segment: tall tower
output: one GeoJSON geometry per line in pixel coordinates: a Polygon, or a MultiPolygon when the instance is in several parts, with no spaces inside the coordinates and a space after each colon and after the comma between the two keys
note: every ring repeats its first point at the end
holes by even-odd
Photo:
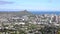
{"type": "Polygon", "coordinates": [[[60,25],[60,14],[58,17],[58,22],[60,25]]]}
{"type": "Polygon", "coordinates": [[[51,20],[52,23],[57,23],[58,22],[58,18],[57,15],[52,15],[51,20]]]}

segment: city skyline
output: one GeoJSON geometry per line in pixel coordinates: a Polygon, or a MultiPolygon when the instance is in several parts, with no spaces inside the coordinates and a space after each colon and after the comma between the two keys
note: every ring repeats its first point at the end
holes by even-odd
{"type": "Polygon", "coordinates": [[[14,11],[25,10],[25,9],[27,10],[34,11],[32,10],[37,11],[60,11],[60,4],[59,6],[60,0],[0,0],[0,11],[14,11]]]}

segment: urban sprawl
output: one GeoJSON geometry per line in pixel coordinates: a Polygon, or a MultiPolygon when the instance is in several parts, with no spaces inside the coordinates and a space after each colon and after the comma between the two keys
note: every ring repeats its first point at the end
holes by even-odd
{"type": "Polygon", "coordinates": [[[0,14],[0,34],[60,34],[60,15],[52,14],[46,14],[34,15],[30,15],[18,16],[11,14],[0,14]]]}

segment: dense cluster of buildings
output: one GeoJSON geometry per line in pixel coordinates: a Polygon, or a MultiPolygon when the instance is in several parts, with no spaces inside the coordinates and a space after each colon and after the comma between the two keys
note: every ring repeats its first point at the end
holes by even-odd
{"type": "MultiPolygon", "coordinates": [[[[17,31],[18,29],[21,30],[25,31],[26,33],[27,34],[42,34],[42,32],[38,30],[41,30],[39,29],[46,27],[44,26],[51,27],[56,27],[57,29],[60,28],[60,15],[52,14],[47,14],[35,15],[29,15],[19,16],[13,15],[13,16],[9,14],[10,15],[3,14],[5,15],[0,15],[0,31],[1,29],[0,33],[2,31],[6,31],[4,29],[8,30],[11,31],[9,30],[17,31]]],[[[51,32],[53,33],[49,33],[45,32],[45,34],[55,34],[58,32],[56,30],[56,33],[54,33],[54,31],[51,32]]],[[[16,32],[18,33],[20,31],[16,32]]],[[[7,34],[9,33],[7,32],[6,32],[7,34]]],[[[46,30],[47,32],[47,29],[46,30]]],[[[10,31],[10,33],[11,33],[11,32],[10,31]]]]}

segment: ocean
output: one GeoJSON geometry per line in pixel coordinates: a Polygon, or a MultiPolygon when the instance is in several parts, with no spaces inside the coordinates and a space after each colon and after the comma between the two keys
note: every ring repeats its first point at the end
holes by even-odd
{"type": "Polygon", "coordinates": [[[39,15],[40,14],[53,14],[60,15],[60,11],[54,11],[56,12],[52,11],[31,11],[31,13],[39,15]]]}

